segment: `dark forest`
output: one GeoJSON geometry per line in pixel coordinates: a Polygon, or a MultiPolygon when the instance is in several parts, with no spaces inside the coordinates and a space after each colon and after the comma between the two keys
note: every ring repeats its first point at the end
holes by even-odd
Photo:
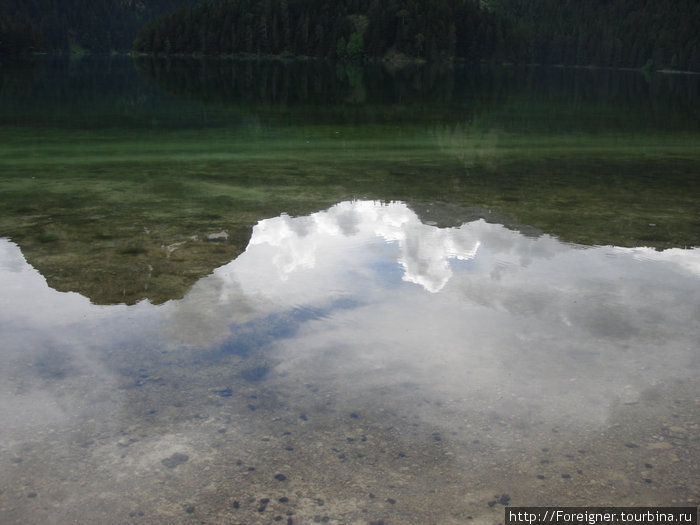
{"type": "Polygon", "coordinates": [[[85,52],[102,53],[117,51],[128,51],[132,46],[134,37],[145,23],[159,16],[185,6],[198,4],[199,0],[10,0],[0,0],[0,54],[26,54],[38,52],[57,53],[85,52]]]}
{"type": "Polygon", "coordinates": [[[10,0],[0,0],[0,54],[137,52],[145,54],[314,57],[350,60],[370,58],[477,61],[700,71],[700,3],[694,0],[505,0],[434,0],[429,2],[414,0],[219,0],[203,2],[195,0],[25,0],[21,3],[10,0]]]}
{"type": "Polygon", "coordinates": [[[136,51],[152,53],[250,54],[307,56],[354,59],[366,57],[393,57],[400,56],[430,60],[458,57],[474,60],[491,59],[511,61],[525,59],[526,41],[515,31],[511,22],[492,11],[480,8],[476,2],[457,0],[439,0],[428,3],[415,0],[384,2],[365,0],[343,0],[332,3],[322,0],[239,0],[206,4],[169,15],[147,26],[136,39],[136,51]]]}

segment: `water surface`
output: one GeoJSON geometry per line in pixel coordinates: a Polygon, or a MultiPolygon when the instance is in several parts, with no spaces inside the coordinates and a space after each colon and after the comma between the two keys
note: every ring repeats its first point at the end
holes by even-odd
{"type": "Polygon", "coordinates": [[[161,62],[91,59],[86,62],[13,63],[3,68],[0,95],[0,188],[4,199],[0,218],[0,385],[0,511],[9,523],[499,523],[507,505],[698,505],[698,354],[700,301],[699,200],[700,146],[696,79],[604,71],[348,67],[321,63],[161,62]]]}

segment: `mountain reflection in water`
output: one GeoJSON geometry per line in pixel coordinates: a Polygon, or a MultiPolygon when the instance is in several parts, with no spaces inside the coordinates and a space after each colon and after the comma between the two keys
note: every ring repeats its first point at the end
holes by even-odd
{"type": "MultiPolygon", "coordinates": [[[[161,419],[150,429],[142,406],[151,406],[153,415],[175,411],[174,397],[205,406],[208,417],[226,421],[210,397],[235,399],[238,391],[251,392],[248,409],[268,394],[280,400],[266,407],[266,422],[302,413],[302,423],[319,400],[308,402],[309,384],[334,401],[333,413],[361,413],[369,433],[373,421],[385,421],[388,413],[425,423],[466,443],[472,441],[464,422],[508,421],[507,431],[491,430],[477,441],[539,450],[542,434],[535,425],[592,431],[609,428],[619,407],[643,404],[649,392],[697,380],[697,342],[700,338],[700,250],[594,247],[565,244],[548,235],[530,236],[479,219],[450,229],[426,224],[403,202],[352,201],[303,217],[280,216],[258,222],[245,253],[196,283],[183,299],[155,306],[143,301],[137,305],[96,306],[77,294],[54,292],[23,259],[16,245],[4,239],[0,244],[0,285],[4,290],[0,308],[3,347],[0,378],[6,386],[0,404],[4,448],[16,455],[29,434],[41,437],[45,425],[71,427],[83,413],[90,423],[80,423],[85,440],[124,439],[110,419],[115,417],[143,427],[143,443],[176,433],[180,449],[153,444],[155,462],[159,450],[180,454],[224,468],[227,450],[207,449],[209,426],[184,427],[180,420],[161,419]],[[124,370],[138,370],[139,402],[134,401],[126,385],[134,379],[124,370]],[[43,417],[47,401],[61,408],[43,417]]],[[[240,436],[261,431],[252,416],[230,415],[240,436]]],[[[334,416],[317,410],[318,425],[332,425],[334,416]]]]}

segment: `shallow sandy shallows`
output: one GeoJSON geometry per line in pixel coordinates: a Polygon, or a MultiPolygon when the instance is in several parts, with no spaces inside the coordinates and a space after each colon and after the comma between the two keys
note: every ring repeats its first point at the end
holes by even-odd
{"type": "Polygon", "coordinates": [[[77,294],[55,292],[25,261],[16,245],[2,240],[0,271],[3,349],[0,355],[0,522],[5,523],[502,523],[505,505],[698,505],[699,493],[698,313],[700,309],[698,250],[597,249],[566,245],[549,236],[529,237],[483,220],[443,229],[421,223],[406,205],[353,202],[302,218],[279,217],[257,225],[247,251],[195,285],[184,299],[156,307],[151,304],[96,306],[77,294]]]}

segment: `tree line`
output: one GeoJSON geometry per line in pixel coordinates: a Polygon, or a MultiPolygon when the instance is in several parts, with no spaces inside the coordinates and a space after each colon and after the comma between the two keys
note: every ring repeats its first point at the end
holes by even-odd
{"type": "Polygon", "coordinates": [[[448,58],[607,67],[658,68],[700,71],[700,2],[695,0],[514,0],[337,0],[212,0],[196,6],[179,10],[146,25],[138,35],[134,47],[136,51],[155,54],[254,55],[300,55],[336,58],[403,56],[431,60],[448,58]]]}
{"type": "Polygon", "coordinates": [[[80,51],[99,53],[115,51],[129,51],[132,47],[134,38],[144,23],[183,6],[196,4],[198,0],[0,0],[0,54],[13,55],[38,52],[53,52],[66,53],[80,51]]]}
{"type": "Polygon", "coordinates": [[[6,16],[0,16],[0,55],[18,55],[36,52],[41,50],[41,43],[42,41],[40,32],[34,24],[10,17],[6,16]]]}
{"type": "Polygon", "coordinates": [[[490,0],[490,5],[517,25],[528,36],[530,61],[534,63],[614,67],[670,69],[700,71],[700,2],[695,0],[490,0]]]}
{"type": "Polygon", "coordinates": [[[516,31],[512,22],[492,11],[483,8],[474,0],[347,0],[219,0],[176,11],[145,26],[136,38],[134,49],[142,53],[169,54],[237,55],[243,54],[308,56],[348,59],[367,57],[403,56],[428,60],[461,57],[475,60],[488,59],[510,61],[522,59],[527,48],[526,39],[516,31]]]}
{"type": "Polygon", "coordinates": [[[700,3],[696,0],[469,0],[7,0],[0,0],[0,55],[42,52],[102,52],[134,50],[148,54],[265,55],[309,56],[348,59],[395,56],[433,60],[459,58],[475,61],[481,60],[589,66],[671,69],[700,71],[700,3]]]}

